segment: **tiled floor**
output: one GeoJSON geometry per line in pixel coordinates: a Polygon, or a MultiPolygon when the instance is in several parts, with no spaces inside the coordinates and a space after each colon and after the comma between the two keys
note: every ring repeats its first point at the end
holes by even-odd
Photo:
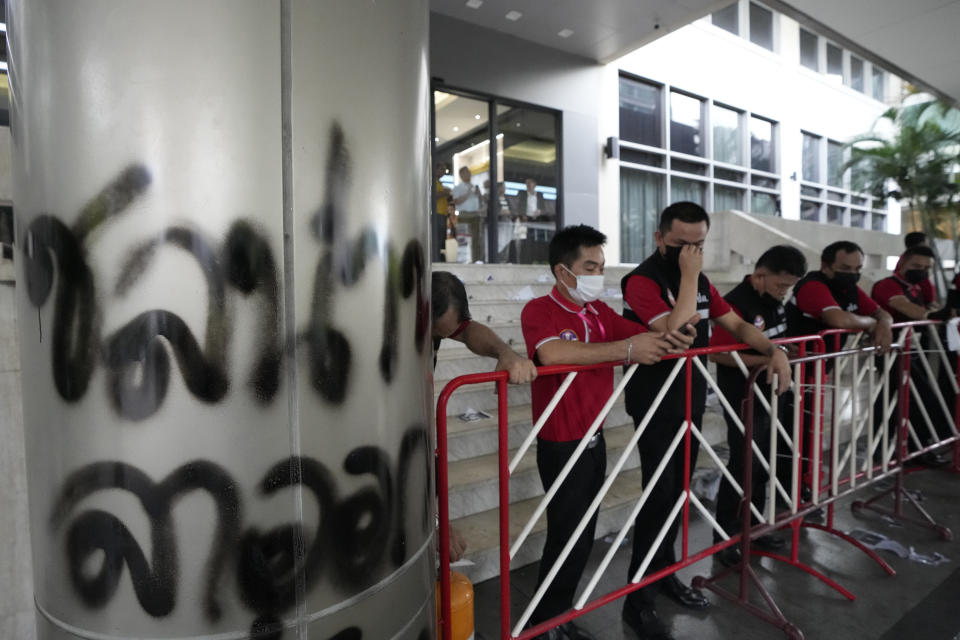
{"type": "MultiPolygon", "coordinates": [[[[837,502],[835,526],[844,532],[855,528],[878,532],[923,554],[942,553],[950,561],[935,567],[899,557],[889,552],[880,553],[898,573],[891,577],[859,550],[827,533],[810,529],[801,531],[800,558],[853,592],[858,597],[853,603],[803,571],[768,558],[754,559],[753,566],[788,619],[802,630],[806,639],[857,640],[960,640],[960,541],[943,541],[935,532],[909,524],[897,524],[873,512],[851,513],[848,499],[837,502]]],[[[704,613],[689,613],[663,597],[657,608],[677,639],[712,640],[733,638],[746,640],[786,637],[783,633],[714,594],[708,594],[714,605],[704,613]]],[[[960,537],[960,475],[940,470],[908,475],[908,487],[921,490],[925,508],[960,537]]],[[[493,579],[476,586],[476,626],[479,639],[492,640],[499,637],[499,580],[493,579]]],[[[632,640],[637,637],[620,621],[621,599],[585,615],[578,623],[601,640],[632,640]]],[[[512,617],[516,620],[536,587],[537,565],[531,565],[511,572],[512,617]]],[[[624,584],[630,545],[623,545],[594,595],[604,594],[624,584]]],[[[709,575],[722,567],[709,558],[680,572],[685,582],[696,575],[709,575]]],[[[608,548],[608,542],[597,542],[585,576],[589,577],[608,548]]],[[[709,532],[703,522],[693,526],[691,548],[708,540],[709,532]]],[[[872,486],[856,497],[864,498],[875,494],[872,486]]],[[[737,581],[729,576],[723,583],[734,589],[737,581]]]]}

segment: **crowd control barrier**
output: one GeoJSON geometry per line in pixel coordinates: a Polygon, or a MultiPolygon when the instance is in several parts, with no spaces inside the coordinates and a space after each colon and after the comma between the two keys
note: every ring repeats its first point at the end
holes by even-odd
{"type": "Polygon", "coordinates": [[[879,496],[852,504],[855,509],[870,509],[936,530],[944,539],[952,536],[904,489],[905,474],[913,458],[952,444],[953,470],[960,470],[960,400],[957,363],[943,347],[936,321],[894,324],[894,344],[886,354],[855,332],[830,331],[820,335],[780,339],[775,343],[795,345],[790,389],[782,396],[761,393],[757,370],[749,372],[738,354],[746,345],[694,349],[667,358],[676,363],[569,540],[542,583],[511,626],[510,565],[555,494],[633,376],[644,374],[642,364],[628,367],[557,478],[513,541],[510,536],[509,479],[575,377],[582,371],[620,367],[623,363],[539,367],[538,376],[563,375],[567,377],[512,458],[508,444],[507,372],[464,375],[449,382],[439,396],[437,410],[437,469],[441,603],[441,638],[449,640],[449,527],[447,460],[447,402],[457,388],[494,381],[498,395],[498,426],[500,589],[500,639],[528,640],[735,544],[740,544],[742,562],[711,577],[695,577],[694,586],[707,588],[795,638],[803,638],[802,631],[788,620],[750,568],[750,557],[760,555],[774,558],[809,573],[853,601],[855,595],[820,571],[798,560],[801,527],[828,532],[867,554],[888,574],[896,573],[880,556],[833,526],[835,502],[880,481],[890,481],[893,488],[879,496]],[[680,425],[654,425],[673,432],[670,446],[593,575],[584,575],[572,610],[532,627],[527,622],[580,535],[625,466],[673,381],[680,375],[685,381],[686,418],[680,425]],[[685,468],[683,488],[639,568],[624,585],[600,596],[594,595],[599,582],[675,452],[682,447],[685,468]],[[691,417],[692,376],[701,375],[717,397],[721,407],[744,436],[744,473],[735,479],[691,417]],[[740,496],[743,534],[724,531],[711,512],[691,490],[691,443],[699,440],[701,457],[706,456],[740,496]],[[742,412],[728,402],[700,355],[730,353],[744,374],[747,393],[742,412]],[[676,564],[647,573],[650,563],[671,525],[680,518],[680,551],[676,564]],[[753,549],[750,540],[777,529],[790,529],[791,541],[789,556],[753,549]],[[691,511],[695,511],[722,539],[716,544],[697,546],[690,536],[691,511]],[[766,412],[772,434],[767,450],[762,450],[752,436],[757,412],[766,412]],[[759,464],[768,479],[765,504],[755,504],[750,487],[759,464]],[[717,580],[739,571],[739,591],[727,592],[717,580]],[[751,586],[758,590],[768,609],[753,605],[748,599],[751,586]],[[909,518],[903,511],[905,501],[915,508],[922,519],[909,518]],[[883,496],[892,496],[893,509],[880,505],[883,496]],[[821,510],[826,510],[824,523],[810,520],[821,510]],[[777,469],[788,458],[789,478],[777,469]]]}

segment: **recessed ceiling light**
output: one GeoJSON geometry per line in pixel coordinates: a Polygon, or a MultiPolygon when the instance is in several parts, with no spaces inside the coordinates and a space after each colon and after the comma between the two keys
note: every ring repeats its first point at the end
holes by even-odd
{"type": "Polygon", "coordinates": [[[440,138],[435,136],[434,141],[438,143],[440,140],[440,138]]]}
{"type": "Polygon", "coordinates": [[[474,118],[477,120],[479,120],[481,119],[481,115],[479,114],[475,114],[474,118]]]}
{"type": "Polygon", "coordinates": [[[565,28],[558,32],[558,36],[562,38],[567,38],[573,35],[574,31],[568,28],[565,28]]]}
{"type": "Polygon", "coordinates": [[[467,8],[476,9],[483,5],[483,0],[467,0],[466,4],[467,8]]]}
{"type": "Polygon", "coordinates": [[[509,12],[505,15],[506,19],[512,21],[517,21],[522,17],[522,13],[514,10],[509,12]]]}
{"type": "Polygon", "coordinates": [[[454,132],[458,132],[459,131],[459,127],[457,126],[453,126],[452,129],[454,132]]]}

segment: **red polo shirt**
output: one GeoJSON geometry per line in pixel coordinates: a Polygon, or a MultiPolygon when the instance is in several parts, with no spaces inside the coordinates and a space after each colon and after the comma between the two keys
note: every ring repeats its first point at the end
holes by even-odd
{"type": "MultiPolygon", "coordinates": [[[[647,277],[640,275],[629,278],[627,282],[625,293],[625,299],[635,314],[649,326],[659,318],[669,315],[673,309],[673,302],[668,302],[661,297],[661,291],[657,283],[647,277]]],[[[710,300],[708,308],[701,308],[698,302],[697,310],[702,320],[718,318],[731,311],[731,307],[710,282],[709,285],[710,300]]]]}
{"type": "Polygon", "coordinates": [[[892,308],[889,303],[891,298],[897,296],[905,296],[911,302],[918,300],[923,300],[922,307],[927,304],[924,292],[923,282],[912,285],[902,278],[895,272],[894,275],[876,282],[872,290],[872,297],[883,309],[890,313],[896,322],[902,322],[910,320],[906,316],[892,308]]]}
{"type": "MultiPolygon", "coordinates": [[[[797,308],[802,312],[818,320],[820,319],[824,311],[832,308],[841,309],[841,307],[835,299],[826,284],[816,281],[808,281],[794,293],[797,308]]],[[[857,286],[858,306],[857,315],[870,316],[877,310],[878,304],[861,289],[857,286]]]]}
{"type": "MultiPolygon", "coordinates": [[[[521,317],[522,328],[529,358],[538,364],[537,349],[551,340],[570,340],[591,343],[618,341],[645,331],[642,326],[624,318],[603,302],[595,301],[581,307],[564,298],[555,287],[550,294],[530,301],[524,307],[521,317]]],[[[538,436],[547,441],[569,441],[581,439],[613,392],[613,368],[608,368],[578,373],[538,436]]],[[[539,418],[567,375],[537,376],[532,385],[532,410],[534,423],[539,418]]]]}

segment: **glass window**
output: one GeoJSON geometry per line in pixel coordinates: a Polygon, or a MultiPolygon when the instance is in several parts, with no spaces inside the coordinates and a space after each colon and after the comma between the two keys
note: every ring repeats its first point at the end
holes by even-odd
{"type": "Polygon", "coordinates": [[[843,187],[843,176],[844,146],[840,143],[832,141],[827,141],[827,181],[830,186],[843,187]]]}
{"type": "Polygon", "coordinates": [[[866,223],[866,213],[863,211],[855,210],[851,210],[850,215],[850,226],[858,228],[864,228],[866,223]]]}
{"type": "Polygon", "coordinates": [[[801,195],[815,197],[819,198],[821,195],[820,189],[813,187],[801,185],[800,189],[801,195]]]}
{"type": "Polygon", "coordinates": [[[830,205],[827,208],[827,223],[842,225],[845,210],[843,207],[830,205]]]}
{"type": "Polygon", "coordinates": [[[800,213],[802,221],[803,220],[819,222],[820,216],[820,207],[819,203],[805,200],[801,200],[800,213]]]}
{"type": "Polygon", "coordinates": [[[638,164],[643,164],[658,167],[662,167],[664,163],[664,155],[631,149],[624,147],[620,147],[620,158],[621,162],[626,162],[638,164]]]}
{"type": "Polygon", "coordinates": [[[884,212],[880,212],[874,211],[871,215],[871,228],[876,231],[886,231],[886,216],[884,212]]]}
{"type": "Polygon", "coordinates": [[[689,173],[697,175],[707,175],[708,169],[707,165],[698,163],[675,159],[671,159],[671,170],[677,172],[689,173]]]}
{"type": "Polygon", "coordinates": [[[800,31],[800,61],[802,65],[815,71],[819,71],[819,47],[818,36],[801,28],[800,31]]]}
{"type": "Polygon", "coordinates": [[[740,128],[740,113],[734,110],[716,105],[713,105],[711,122],[713,131],[713,159],[720,162],[739,165],[743,163],[742,156],[740,128]]]}
{"type": "Polygon", "coordinates": [[[819,165],[819,149],[821,137],[807,133],[802,133],[802,180],[810,182],[820,182],[819,165]]]}
{"type": "Polygon", "coordinates": [[[690,201],[698,204],[702,206],[706,206],[705,199],[705,191],[706,183],[696,180],[676,177],[672,177],[670,190],[671,202],[690,201]]]}
{"type": "Polygon", "coordinates": [[[624,140],[662,148],[661,103],[661,87],[621,76],[619,82],[620,99],[619,97],[620,137],[624,140]]]}
{"type": "Polygon", "coordinates": [[[664,193],[664,176],[657,174],[623,168],[620,173],[621,241],[621,260],[625,262],[638,263],[651,254],[654,249],[654,233],[657,228],[659,215],[663,207],[664,193]]]}
{"type": "Polygon", "coordinates": [[[774,172],[773,123],[758,117],[751,117],[750,122],[751,168],[758,170],[770,172],[774,172]]]}
{"type": "Polygon", "coordinates": [[[723,185],[714,185],[714,211],[743,210],[743,202],[744,190],[723,185]]]}
{"type": "Polygon", "coordinates": [[[875,100],[884,101],[885,97],[885,75],[883,69],[873,64],[872,69],[872,96],[875,100]]]}
{"type": "Polygon", "coordinates": [[[850,87],[858,91],[863,92],[864,90],[864,61],[856,56],[850,55],[850,87]]]}
{"type": "Polygon", "coordinates": [[[715,167],[714,170],[714,179],[723,180],[734,182],[744,182],[745,176],[743,172],[731,170],[723,168],[715,167]]]}
{"type": "Polygon", "coordinates": [[[837,81],[842,82],[843,76],[843,50],[839,47],[830,43],[826,43],[826,73],[837,81]]]}
{"type": "Polygon", "coordinates": [[[778,212],[778,199],[776,195],[760,192],[752,192],[751,197],[751,212],[755,214],[776,215],[778,212]]]}
{"type": "Polygon", "coordinates": [[[716,26],[736,35],[739,35],[739,17],[738,8],[739,2],[736,2],[724,8],[717,11],[712,14],[712,23],[716,26]]]}
{"type": "Polygon", "coordinates": [[[773,49],[773,12],[755,3],[751,2],[749,11],[750,25],[750,40],[756,44],[772,51],[773,49]]]}
{"type": "Polygon", "coordinates": [[[700,156],[704,155],[702,128],[703,114],[703,101],[699,99],[676,92],[671,92],[670,117],[671,150],[688,154],[700,156]]]}

